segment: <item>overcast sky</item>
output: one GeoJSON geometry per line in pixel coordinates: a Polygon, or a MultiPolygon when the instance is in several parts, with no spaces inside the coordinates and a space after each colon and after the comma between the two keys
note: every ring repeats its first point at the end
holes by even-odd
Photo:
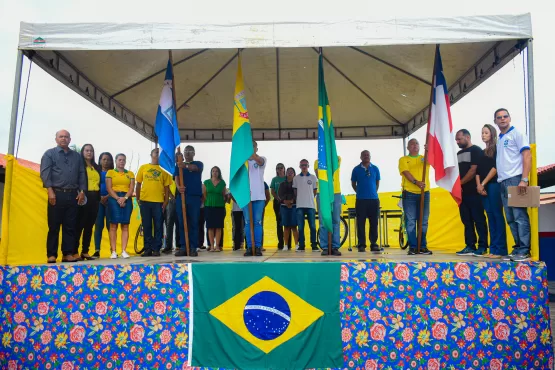
{"type": "MultiPolygon", "coordinates": [[[[0,153],[7,152],[16,53],[20,21],[37,22],[75,22],[98,21],[125,22],[134,21],[201,22],[204,18],[211,22],[226,21],[317,20],[336,18],[348,19],[363,14],[379,17],[505,14],[532,13],[534,40],[538,165],[555,163],[555,146],[551,137],[551,127],[555,119],[555,107],[552,88],[555,84],[555,74],[549,72],[555,53],[549,34],[553,35],[552,5],[548,2],[498,1],[465,1],[460,3],[441,1],[412,1],[380,2],[380,9],[374,9],[369,1],[354,0],[347,2],[323,0],[265,2],[249,0],[237,2],[220,0],[208,2],[184,0],[178,2],[98,1],[18,1],[0,0],[0,48],[2,54],[0,68],[0,153]]],[[[35,65],[32,69],[18,157],[38,162],[46,149],[54,146],[54,132],[64,127],[71,132],[72,142],[77,144],[92,143],[98,153],[105,151],[126,153],[133,161],[132,170],[147,162],[152,143],[96,107],[48,75],[35,65]]],[[[455,129],[466,128],[473,134],[475,144],[481,145],[480,130],[485,123],[491,123],[494,110],[500,106],[510,109],[514,125],[525,132],[525,120],[522,55],[517,57],[451,108],[455,129]]],[[[360,152],[366,148],[372,152],[372,162],[381,168],[382,180],[380,191],[400,191],[400,178],[397,171],[397,160],[403,153],[401,140],[379,140],[337,141],[338,152],[343,158],[341,181],[343,193],[352,193],[350,186],[350,172],[359,161],[360,152]]],[[[281,162],[298,169],[299,159],[307,158],[312,164],[317,155],[316,141],[259,142],[259,154],[268,157],[267,182],[271,181],[276,163],[281,162]]],[[[227,182],[229,175],[229,154],[231,145],[226,143],[195,143],[197,159],[203,161],[206,169],[219,164],[227,182]]],[[[25,60],[22,83],[22,103],[30,64],[25,60]]],[[[423,143],[426,129],[422,128],[414,136],[423,143]]],[[[203,177],[208,178],[208,170],[203,177]]]]}

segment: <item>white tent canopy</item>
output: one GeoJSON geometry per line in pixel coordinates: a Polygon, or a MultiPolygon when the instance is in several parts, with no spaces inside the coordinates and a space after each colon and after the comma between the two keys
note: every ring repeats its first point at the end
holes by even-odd
{"type": "Polygon", "coordinates": [[[315,139],[317,134],[317,66],[318,48],[322,46],[325,59],[326,81],[337,139],[405,137],[426,123],[435,44],[439,42],[452,105],[522,51],[532,36],[531,15],[512,15],[416,19],[358,20],[318,22],[297,22],[206,24],[187,24],[141,23],[21,24],[19,48],[43,69],[99,107],[148,138],[154,139],[153,129],[169,51],[173,51],[174,70],[179,124],[183,141],[231,141],[234,85],[238,51],[242,53],[247,102],[255,138],[264,140],[315,139]]]}

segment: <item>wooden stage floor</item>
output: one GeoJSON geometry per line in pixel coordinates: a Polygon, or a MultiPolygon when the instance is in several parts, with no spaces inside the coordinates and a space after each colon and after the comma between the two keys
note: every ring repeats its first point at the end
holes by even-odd
{"type": "Polygon", "coordinates": [[[368,252],[360,253],[355,250],[349,252],[346,247],[341,249],[342,257],[321,256],[319,252],[313,252],[309,249],[304,252],[286,251],[280,251],[275,248],[267,248],[262,257],[243,257],[244,249],[239,251],[225,250],[221,252],[212,252],[200,251],[198,257],[176,257],[171,254],[158,257],[146,257],[134,256],[128,259],[115,259],[103,258],[92,261],[82,261],[75,264],[106,265],[139,264],[191,263],[234,263],[239,262],[262,263],[307,262],[326,262],[365,261],[388,262],[485,262],[497,263],[506,262],[499,259],[490,259],[472,256],[459,256],[452,252],[435,250],[433,255],[426,255],[408,256],[407,251],[396,248],[386,248],[383,254],[376,254],[368,252]]]}

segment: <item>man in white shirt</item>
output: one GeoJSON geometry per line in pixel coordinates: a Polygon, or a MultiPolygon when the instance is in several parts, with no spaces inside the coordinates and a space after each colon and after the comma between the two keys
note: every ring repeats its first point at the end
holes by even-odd
{"type": "Polygon", "coordinates": [[[508,207],[508,186],[517,186],[520,193],[526,193],[529,181],[528,177],[531,167],[531,155],[528,137],[511,126],[511,118],[509,112],[504,108],[500,108],[494,112],[494,121],[500,130],[499,139],[497,145],[497,153],[496,162],[498,181],[501,185],[501,193],[506,219],[509,226],[515,242],[512,253],[504,258],[505,260],[518,261],[526,261],[531,258],[530,249],[530,223],[527,208],[522,207],[508,207]]]}
{"type": "Polygon", "coordinates": [[[313,251],[319,251],[316,238],[315,213],[315,202],[314,198],[317,191],[317,177],[308,172],[309,162],[304,158],[300,163],[301,174],[295,176],[293,180],[293,187],[296,198],[296,209],[299,234],[299,244],[297,251],[305,251],[305,237],[304,233],[305,215],[307,216],[310,230],[310,236],[311,246],[313,251]]]}
{"type": "MultiPolygon", "coordinates": [[[[266,196],[264,182],[264,173],[266,166],[266,158],[257,154],[258,149],[256,141],[253,140],[253,145],[254,153],[248,161],[252,209],[252,213],[254,222],[254,240],[255,256],[262,256],[263,225],[262,222],[264,208],[266,204],[266,196]]],[[[251,240],[250,223],[249,204],[242,209],[245,222],[245,231],[247,242],[247,248],[244,257],[252,256],[253,241],[251,240]]]]}

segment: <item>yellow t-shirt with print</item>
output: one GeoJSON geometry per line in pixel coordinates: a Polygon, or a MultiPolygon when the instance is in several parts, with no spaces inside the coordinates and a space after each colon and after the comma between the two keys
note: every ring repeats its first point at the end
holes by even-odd
{"type": "MultiPolygon", "coordinates": [[[[424,161],[424,157],[420,155],[414,157],[409,155],[399,158],[399,165],[398,163],[399,172],[402,178],[402,189],[411,193],[420,194],[421,190],[418,186],[407,179],[403,174],[404,171],[409,171],[414,178],[418,181],[422,181],[422,177],[424,161]]],[[[429,176],[429,169],[430,165],[428,163],[426,166],[426,177],[424,181],[426,185],[425,191],[429,191],[430,187],[429,176]]]]}
{"type": "Polygon", "coordinates": [[[92,167],[87,166],[86,170],[87,170],[88,187],[88,191],[99,191],[100,189],[100,175],[97,170],[92,167]]]}
{"type": "Polygon", "coordinates": [[[112,189],[116,192],[128,192],[131,181],[135,179],[135,177],[132,171],[125,170],[121,172],[116,169],[107,171],[106,178],[110,178],[112,182],[112,189]]]}
{"type": "MultiPolygon", "coordinates": [[[[334,185],[334,194],[341,194],[340,177],[341,158],[342,157],[338,156],[338,162],[339,166],[337,170],[335,172],[333,177],[334,185]]],[[[316,172],[318,168],[318,160],[315,160],[314,165],[314,171],[316,172]]],[[[318,194],[319,192],[319,185],[318,187],[318,194]]]]}
{"type": "Polygon", "coordinates": [[[172,177],[158,165],[146,164],[141,166],[137,174],[136,181],[142,184],[141,186],[140,201],[164,203],[164,190],[165,186],[170,186],[172,182],[172,177]]]}

